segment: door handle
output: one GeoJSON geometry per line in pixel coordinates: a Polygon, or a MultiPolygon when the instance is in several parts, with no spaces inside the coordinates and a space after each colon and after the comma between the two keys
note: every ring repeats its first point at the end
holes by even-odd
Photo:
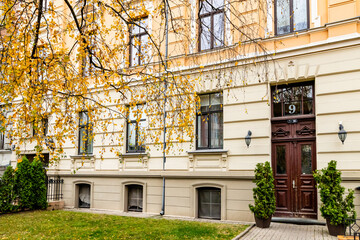
{"type": "Polygon", "coordinates": [[[296,187],[295,182],[295,180],[292,181],[293,189],[297,188],[296,187]]]}

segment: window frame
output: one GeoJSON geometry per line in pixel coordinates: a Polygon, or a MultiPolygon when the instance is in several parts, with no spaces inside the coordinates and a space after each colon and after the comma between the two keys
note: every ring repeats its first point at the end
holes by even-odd
{"type": "Polygon", "coordinates": [[[278,22],[277,13],[277,4],[278,0],[274,0],[274,24],[275,36],[279,36],[288,34],[296,32],[308,30],[310,27],[310,13],[309,4],[309,0],[304,0],[306,1],[307,15],[307,27],[304,29],[298,30],[294,30],[294,20],[293,1],[295,0],[289,0],[290,4],[289,3],[290,19],[290,31],[286,33],[284,33],[278,34],[277,29],[278,22]]]}
{"type": "Polygon", "coordinates": [[[207,1],[205,0],[199,0],[198,3],[198,50],[199,52],[208,50],[212,50],[218,48],[224,47],[225,43],[225,13],[224,4],[221,9],[215,10],[211,12],[201,14],[200,12],[201,8],[201,2],[207,1]],[[222,23],[224,35],[223,38],[222,45],[214,47],[214,41],[215,37],[213,33],[214,31],[214,15],[219,14],[217,13],[222,13],[223,15],[223,25],[222,23]],[[211,35],[210,44],[210,48],[204,49],[201,48],[201,36],[203,27],[201,21],[204,18],[209,17],[210,15],[210,21],[211,29],[209,30],[211,35]]]}
{"type": "Polygon", "coordinates": [[[49,125],[49,118],[47,117],[43,118],[42,119],[39,123],[40,123],[37,127],[37,129],[34,128],[34,122],[31,124],[33,124],[32,128],[32,132],[33,136],[40,134],[44,136],[46,136],[48,135],[49,125]]]}
{"type": "Polygon", "coordinates": [[[5,150],[5,137],[6,131],[0,131],[0,150],[5,150]]]}
{"type": "MultiPolygon", "coordinates": [[[[6,120],[5,121],[5,126],[1,126],[4,124],[4,122],[0,121],[0,128],[3,128],[3,131],[0,131],[0,150],[10,150],[11,148],[11,140],[10,131],[12,131],[8,129],[8,127],[10,123],[6,123],[6,120]],[[10,143],[7,143],[7,141],[10,141],[10,143]]],[[[6,119],[9,119],[9,112],[3,107],[5,106],[0,106],[0,114],[6,119]]]]}
{"type": "MultiPolygon", "coordinates": [[[[210,107],[211,105],[211,95],[218,93],[221,94],[221,100],[220,109],[218,110],[211,110],[209,106],[209,108],[209,110],[206,112],[202,112],[201,109],[201,102],[200,105],[200,109],[198,113],[197,111],[196,118],[196,148],[197,150],[216,149],[223,149],[224,141],[223,142],[224,136],[221,137],[223,137],[222,142],[222,146],[220,147],[211,147],[211,129],[212,131],[211,124],[211,120],[210,115],[216,113],[222,113],[222,117],[223,115],[223,100],[222,102],[223,93],[221,92],[211,92],[213,93],[201,94],[200,93],[199,97],[207,95],[209,95],[209,105],[210,107]],[[198,116],[208,115],[208,142],[207,147],[199,147],[199,140],[198,129],[199,131],[198,116]]],[[[222,130],[224,129],[223,126],[223,121],[222,124],[222,130]]]]}
{"type": "Polygon", "coordinates": [[[222,214],[222,189],[218,187],[201,187],[197,188],[197,202],[198,200],[197,218],[204,219],[210,219],[217,220],[221,220],[222,214]],[[220,215],[217,217],[212,216],[211,214],[208,216],[202,216],[200,215],[200,211],[202,204],[208,204],[210,212],[211,212],[212,208],[214,205],[218,205],[220,208],[220,215]],[[204,192],[210,193],[210,195],[216,192],[216,193],[220,193],[219,200],[219,202],[218,203],[212,202],[212,198],[210,196],[209,201],[210,202],[205,203],[203,200],[202,202],[201,193],[204,192]]]}
{"type": "Polygon", "coordinates": [[[142,27],[138,27],[140,28],[140,32],[135,34],[132,33],[133,29],[135,25],[134,23],[130,25],[129,30],[129,67],[133,67],[140,66],[143,64],[142,61],[142,56],[146,54],[142,53],[143,47],[143,45],[141,41],[141,37],[149,35],[148,34],[149,17],[147,16],[139,18],[135,21],[139,26],[141,25],[140,22],[144,20],[146,20],[146,29],[145,31],[142,27]],[[135,38],[137,38],[140,43],[139,47],[139,56],[136,56],[136,60],[137,62],[136,64],[132,64],[133,55],[132,50],[132,40],[135,38]]]}
{"type": "Polygon", "coordinates": [[[127,207],[126,211],[129,212],[143,212],[144,206],[144,188],[142,185],[134,184],[129,184],[131,185],[127,185],[127,207]],[[138,198],[136,198],[137,201],[142,200],[141,208],[140,206],[136,206],[136,209],[130,209],[130,194],[131,190],[135,190],[139,192],[136,193],[142,193],[140,194],[139,194],[138,198]]]}
{"type": "Polygon", "coordinates": [[[88,111],[81,111],[80,113],[79,111],[79,116],[78,135],[78,154],[81,155],[89,155],[93,154],[93,137],[91,136],[92,134],[92,125],[89,120],[90,120],[89,118],[88,111]],[[81,130],[84,129],[86,133],[87,139],[84,143],[85,146],[83,150],[81,147],[82,143],[81,145],[82,140],[81,135],[81,130]],[[86,124],[81,124],[81,114],[82,114],[85,113],[87,114],[88,120],[86,124]],[[90,146],[89,141],[91,141],[91,151],[88,150],[90,150],[89,147],[90,146]],[[88,137],[90,134],[90,138],[88,137]]]}
{"type": "Polygon", "coordinates": [[[304,82],[289,84],[285,84],[273,86],[271,88],[271,115],[272,119],[279,119],[300,118],[306,118],[310,117],[310,118],[315,116],[315,86],[314,81],[306,81],[308,82],[304,82]],[[282,99],[280,100],[281,104],[282,113],[281,116],[275,116],[274,113],[274,95],[273,97],[274,92],[278,89],[287,88],[300,87],[304,87],[307,86],[312,86],[312,113],[308,114],[304,114],[304,109],[303,111],[304,105],[304,96],[302,93],[301,100],[301,114],[287,115],[284,114],[284,106],[283,108],[284,100],[282,99]]]}
{"type": "MultiPolygon", "coordinates": [[[[126,153],[144,153],[146,150],[146,145],[144,141],[143,147],[144,145],[144,149],[138,149],[139,145],[139,131],[138,133],[139,127],[139,123],[141,122],[145,122],[148,120],[145,118],[140,118],[139,122],[138,120],[137,122],[137,117],[135,120],[131,120],[129,119],[131,108],[132,107],[128,106],[128,115],[126,121],[127,119],[126,134],[126,153]],[[129,150],[129,132],[130,134],[129,128],[130,124],[132,124],[135,123],[135,149],[137,150],[129,150]]],[[[144,108],[145,108],[145,104],[137,104],[136,107],[141,106],[144,108]]]]}

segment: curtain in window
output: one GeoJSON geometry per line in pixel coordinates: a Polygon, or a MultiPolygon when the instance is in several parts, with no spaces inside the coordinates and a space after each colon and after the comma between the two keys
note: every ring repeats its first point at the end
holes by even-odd
{"type": "Polygon", "coordinates": [[[143,207],[143,187],[141,186],[129,186],[128,189],[128,210],[131,211],[142,211],[143,207]]]}
{"type": "Polygon", "coordinates": [[[197,132],[198,138],[198,147],[204,147],[204,148],[208,147],[208,115],[197,116],[198,120],[198,134],[197,132]]]}
{"type": "Polygon", "coordinates": [[[211,114],[211,148],[222,148],[223,144],[223,113],[221,112],[217,112],[219,113],[215,113],[211,114]]]}
{"type": "Polygon", "coordinates": [[[79,184],[79,207],[90,207],[90,185],[85,184],[81,184],[80,186],[79,184]]]}

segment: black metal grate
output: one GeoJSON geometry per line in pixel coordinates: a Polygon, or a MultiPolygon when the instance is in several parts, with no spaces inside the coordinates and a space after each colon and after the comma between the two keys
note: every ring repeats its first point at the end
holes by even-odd
{"type": "Polygon", "coordinates": [[[352,223],[349,223],[348,228],[346,234],[346,235],[350,236],[354,236],[354,240],[360,238],[360,219],[348,219],[346,220],[351,220],[352,223]],[[355,237],[359,236],[358,237],[358,238],[355,237]]]}
{"type": "Polygon", "coordinates": [[[58,201],[62,199],[63,197],[62,190],[62,186],[64,182],[64,180],[59,177],[54,177],[56,178],[52,178],[48,179],[47,184],[47,200],[48,202],[53,201],[58,201]]]}

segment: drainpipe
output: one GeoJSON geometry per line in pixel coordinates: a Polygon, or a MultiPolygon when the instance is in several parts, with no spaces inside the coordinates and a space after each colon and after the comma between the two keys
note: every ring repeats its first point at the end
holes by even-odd
{"type": "MultiPolygon", "coordinates": [[[[165,68],[166,79],[164,83],[164,107],[163,132],[163,171],[165,171],[166,155],[166,115],[167,117],[166,108],[166,103],[167,99],[166,96],[168,75],[167,70],[168,72],[168,62],[167,64],[168,58],[168,7],[167,0],[164,0],[165,6],[165,57],[165,64],[164,68],[165,68]]],[[[163,180],[162,199],[162,206],[161,210],[160,215],[164,215],[165,213],[165,176],[163,176],[163,180]]]]}

